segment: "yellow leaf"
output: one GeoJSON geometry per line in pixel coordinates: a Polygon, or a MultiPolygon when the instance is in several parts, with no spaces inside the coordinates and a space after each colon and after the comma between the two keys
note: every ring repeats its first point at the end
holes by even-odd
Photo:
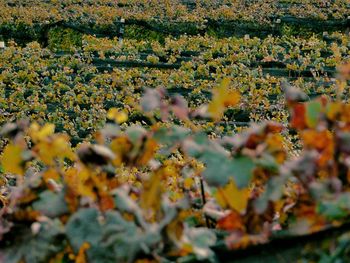
{"type": "Polygon", "coordinates": [[[161,175],[161,171],[156,171],[151,177],[149,181],[144,184],[144,190],[141,196],[141,206],[146,209],[152,209],[157,210],[159,209],[161,200],[160,199],[162,188],[162,184],[160,179],[161,175]]]}
{"type": "Polygon", "coordinates": [[[46,124],[42,127],[38,126],[40,125],[36,123],[34,123],[30,126],[29,131],[29,133],[33,141],[36,142],[45,140],[47,137],[53,134],[54,134],[55,129],[55,125],[53,124],[46,124]]]}
{"type": "Polygon", "coordinates": [[[43,173],[43,178],[46,183],[50,180],[58,181],[60,179],[60,175],[59,174],[55,169],[51,168],[47,170],[43,173]]]}
{"type": "Polygon", "coordinates": [[[45,141],[39,141],[35,147],[34,149],[38,155],[41,160],[46,164],[49,165],[53,165],[55,160],[62,160],[65,158],[69,158],[67,159],[73,160],[75,159],[75,155],[72,150],[69,144],[69,137],[63,134],[59,134],[54,136],[49,140],[45,141]]]}
{"type": "Polygon", "coordinates": [[[10,173],[22,175],[24,174],[24,170],[22,164],[23,160],[21,155],[22,153],[22,149],[18,146],[12,144],[8,144],[4,150],[4,151],[2,159],[2,165],[5,171],[10,173]]]}
{"type": "Polygon", "coordinates": [[[326,114],[329,119],[333,121],[337,118],[342,111],[342,107],[343,105],[339,102],[330,102],[327,106],[326,114]]]}
{"type": "Polygon", "coordinates": [[[126,160],[127,156],[127,154],[131,151],[132,147],[132,145],[126,136],[122,137],[118,137],[112,140],[111,145],[110,143],[110,148],[116,156],[117,157],[113,160],[113,164],[116,166],[120,166],[126,160]]]}
{"type": "Polygon", "coordinates": [[[208,111],[213,119],[217,121],[221,119],[223,115],[226,108],[227,107],[234,106],[239,102],[240,98],[239,92],[229,89],[230,84],[230,80],[227,78],[225,78],[219,87],[213,90],[213,98],[211,102],[209,103],[208,107],[208,111]]]}
{"type": "Polygon", "coordinates": [[[193,186],[195,182],[193,178],[189,177],[185,179],[184,182],[184,188],[188,190],[193,186]]]}
{"type": "Polygon", "coordinates": [[[153,139],[148,139],[144,145],[144,150],[141,156],[138,158],[137,163],[137,164],[142,165],[146,165],[153,157],[156,151],[158,146],[157,142],[153,139]]]}
{"type": "Polygon", "coordinates": [[[64,178],[67,185],[77,194],[81,196],[88,197],[92,198],[94,200],[96,199],[96,195],[94,191],[95,186],[91,180],[92,176],[92,171],[88,170],[86,167],[82,166],[77,166],[79,167],[72,167],[68,169],[65,173],[64,178]]]}
{"type": "Polygon", "coordinates": [[[127,121],[128,117],[128,115],[126,113],[115,108],[111,108],[108,112],[107,114],[107,118],[114,121],[119,124],[127,121]]]}
{"type": "Polygon", "coordinates": [[[84,242],[80,248],[78,254],[75,259],[75,263],[86,263],[88,262],[86,258],[86,251],[90,248],[90,244],[86,242],[84,242]]]}
{"type": "Polygon", "coordinates": [[[219,187],[215,197],[218,203],[224,208],[229,208],[234,210],[240,213],[244,213],[246,209],[250,192],[248,188],[240,189],[238,189],[236,185],[232,179],[225,187],[220,188],[219,187]]]}

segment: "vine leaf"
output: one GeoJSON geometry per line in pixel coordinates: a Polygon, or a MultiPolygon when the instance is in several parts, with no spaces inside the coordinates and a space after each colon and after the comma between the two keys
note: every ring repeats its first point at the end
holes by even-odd
{"type": "Polygon", "coordinates": [[[24,169],[22,165],[23,160],[22,159],[22,151],[21,147],[18,146],[13,144],[8,144],[4,150],[2,160],[2,166],[5,171],[6,172],[21,175],[25,174],[24,173],[24,169]]]}
{"type": "Polygon", "coordinates": [[[90,245],[97,245],[101,241],[102,235],[102,228],[98,219],[98,211],[94,208],[86,208],[80,210],[70,217],[70,218],[66,225],[66,234],[74,251],[78,252],[81,246],[87,241],[90,245]]]}
{"type": "Polygon", "coordinates": [[[313,101],[306,104],[306,121],[307,125],[311,128],[315,128],[317,124],[320,117],[320,114],[322,110],[322,105],[320,101],[313,101]]]}
{"type": "Polygon", "coordinates": [[[240,94],[236,91],[229,89],[230,84],[230,80],[229,78],[225,78],[219,87],[213,90],[213,98],[211,102],[209,103],[208,107],[208,111],[213,119],[217,121],[219,121],[222,117],[226,108],[226,107],[233,106],[237,105],[240,99],[240,94]]]}
{"type": "Polygon", "coordinates": [[[248,188],[240,189],[239,189],[233,181],[234,180],[230,180],[230,181],[226,186],[218,188],[216,194],[216,199],[219,204],[224,208],[229,208],[234,210],[240,213],[244,213],[247,207],[250,192],[248,188]]]}
{"type": "Polygon", "coordinates": [[[111,108],[107,113],[107,118],[114,121],[119,124],[120,124],[127,121],[128,119],[128,115],[124,111],[120,111],[116,108],[111,108]]]}

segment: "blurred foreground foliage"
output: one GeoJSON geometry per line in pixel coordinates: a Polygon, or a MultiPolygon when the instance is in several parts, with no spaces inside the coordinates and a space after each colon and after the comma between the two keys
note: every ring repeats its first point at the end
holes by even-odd
{"type": "MultiPolygon", "coordinates": [[[[41,125],[23,120],[3,125],[1,134],[7,142],[2,154],[1,163],[3,171],[0,182],[0,262],[188,262],[205,261],[218,262],[222,256],[214,251],[240,251],[256,246],[267,245],[279,236],[305,236],[346,225],[350,214],[350,105],[341,101],[343,89],[349,74],[349,67],[346,63],[340,67],[338,98],[332,99],[325,96],[311,100],[302,91],[282,82],[291,122],[287,128],[275,121],[256,124],[236,135],[211,138],[199,126],[192,122],[193,118],[211,118],[216,122],[220,121],[227,107],[237,107],[241,96],[227,78],[213,92],[211,101],[195,110],[188,107],[185,99],[178,95],[169,95],[165,89],[148,89],[139,103],[142,110],[152,122],[147,128],[137,125],[122,128],[120,124],[127,120],[127,114],[115,108],[110,109],[106,117],[113,121],[95,134],[93,143],[84,142],[73,148],[67,134],[56,133],[54,124],[41,125]],[[292,131],[298,132],[303,147],[297,157],[292,157],[285,148],[284,134],[292,131]],[[181,126],[168,119],[181,119],[181,126]]],[[[347,259],[349,235],[345,233],[314,250],[306,245],[302,259],[333,263],[334,259],[347,259]]]]}

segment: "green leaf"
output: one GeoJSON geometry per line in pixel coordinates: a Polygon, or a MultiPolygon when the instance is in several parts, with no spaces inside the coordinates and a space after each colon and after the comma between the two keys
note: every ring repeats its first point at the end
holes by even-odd
{"type": "Polygon", "coordinates": [[[311,128],[315,128],[318,122],[322,109],[322,105],[320,101],[312,101],[306,104],[306,121],[307,125],[311,128]]]}
{"type": "Polygon", "coordinates": [[[89,262],[104,263],[124,262],[127,261],[126,259],[134,257],[129,248],[129,244],[125,241],[131,237],[137,237],[137,227],[133,221],[127,221],[123,218],[119,212],[115,211],[108,211],[105,215],[105,223],[103,226],[102,232],[101,234],[103,237],[100,243],[93,245],[87,252],[89,262]]]}
{"type": "Polygon", "coordinates": [[[27,263],[45,263],[50,261],[48,260],[62,250],[66,244],[64,237],[64,228],[60,220],[56,219],[54,220],[50,220],[44,223],[40,223],[40,231],[36,234],[32,233],[31,227],[19,228],[17,230],[15,236],[13,236],[14,242],[7,246],[0,249],[0,261],[8,263],[19,263],[21,260],[27,263]]]}
{"type": "Polygon", "coordinates": [[[94,208],[86,208],[80,210],[70,217],[69,221],[67,222],[66,229],[66,234],[75,252],[77,252],[84,242],[88,242],[91,245],[97,245],[101,241],[102,233],[102,228],[98,219],[98,211],[94,208]]]}
{"type": "Polygon", "coordinates": [[[318,212],[323,215],[330,219],[341,219],[347,216],[348,216],[350,209],[350,193],[346,192],[341,194],[334,199],[332,200],[326,200],[320,201],[320,202],[317,207],[318,212]]]}
{"type": "Polygon", "coordinates": [[[127,135],[130,141],[135,145],[139,145],[141,142],[143,137],[146,135],[147,131],[142,127],[137,125],[133,125],[133,126],[128,127],[125,132],[127,135]]]}
{"type": "Polygon", "coordinates": [[[240,156],[233,159],[232,164],[232,168],[234,172],[234,179],[236,184],[238,188],[242,188],[247,187],[251,180],[253,176],[253,170],[254,170],[256,166],[252,159],[248,157],[244,156],[240,156]]]}
{"type": "Polygon", "coordinates": [[[147,226],[147,229],[142,229],[136,225],[134,221],[127,221],[116,211],[110,211],[106,213],[106,223],[103,230],[103,242],[99,243],[100,249],[88,251],[89,258],[90,262],[104,262],[101,260],[95,260],[103,255],[100,251],[104,249],[107,253],[114,252],[114,256],[115,262],[133,262],[139,253],[143,253],[147,254],[151,253],[154,246],[161,241],[160,227],[159,229],[156,224],[147,226]]]}
{"type": "Polygon", "coordinates": [[[265,169],[269,170],[269,171],[277,173],[279,169],[279,165],[276,161],[274,157],[269,154],[265,153],[260,157],[260,158],[256,160],[256,165],[260,166],[265,169]]]}
{"type": "Polygon", "coordinates": [[[189,155],[193,157],[198,159],[202,154],[203,156],[203,150],[205,149],[209,149],[209,151],[214,147],[212,142],[210,141],[205,133],[197,133],[192,135],[191,139],[185,141],[184,145],[183,146],[183,150],[189,155]]]}
{"type": "Polygon", "coordinates": [[[238,188],[244,188],[248,186],[251,180],[253,175],[253,171],[256,166],[254,162],[249,157],[243,156],[238,156],[232,159],[219,151],[207,150],[203,154],[199,159],[205,163],[206,168],[203,174],[204,178],[209,185],[214,186],[222,186],[226,185],[231,177],[233,178],[238,188]]]}
{"type": "Polygon", "coordinates": [[[323,202],[317,205],[317,212],[329,219],[340,219],[345,217],[346,215],[347,217],[348,212],[342,209],[342,208],[331,202],[323,202]]]}
{"type": "Polygon", "coordinates": [[[269,200],[270,201],[276,201],[280,199],[283,194],[283,190],[286,183],[289,177],[280,175],[276,176],[269,179],[266,185],[266,189],[259,198],[255,200],[254,204],[255,208],[258,213],[262,213],[267,209],[269,200]]]}
{"type": "Polygon", "coordinates": [[[179,126],[174,126],[167,128],[163,127],[157,130],[154,134],[154,138],[159,142],[163,144],[168,144],[173,145],[180,142],[184,139],[190,134],[190,130],[186,128],[179,126]]]}
{"type": "Polygon", "coordinates": [[[191,245],[193,249],[193,252],[198,260],[204,260],[204,259],[208,260],[213,258],[214,257],[214,253],[213,252],[210,248],[210,246],[213,246],[216,242],[216,235],[210,229],[204,228],[185,228],[184,234],[186,238],[191,245]]]}
{"type": "Polygon", "coordinates": [[[32,204],[34,209],[35,210],[39,211],[43,214],[49,217],[56,217],[66,213],[69,211],[66,203],[64,197],[64,192],[56,193],[53,192],[49,190],[46,190],[39,195],[40,199],[32,204]]]}
{"type": "Polygon", "coordinates": [[[216,152],[212,151],[207,151],[199,158],[206,166],[206,168],[204,172],[203,171],[203,176],[206,182],[211,186],[223,186],[227,184],[231,175],[233,175],[233,171],[230,163],[228,158],[225,156],[216,152]]]}

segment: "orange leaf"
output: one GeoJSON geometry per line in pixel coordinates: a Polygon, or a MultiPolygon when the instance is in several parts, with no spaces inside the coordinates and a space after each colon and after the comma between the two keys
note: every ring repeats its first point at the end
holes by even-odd
{"type": "Polygon", "coordinates": [[[235,230],[244,230],[244,226],[241,218],[239,214],[235,211],[231,211],[229,214],[218,220],[217,225],[218,228],[221,229],[230,231],[235,230]]]}

